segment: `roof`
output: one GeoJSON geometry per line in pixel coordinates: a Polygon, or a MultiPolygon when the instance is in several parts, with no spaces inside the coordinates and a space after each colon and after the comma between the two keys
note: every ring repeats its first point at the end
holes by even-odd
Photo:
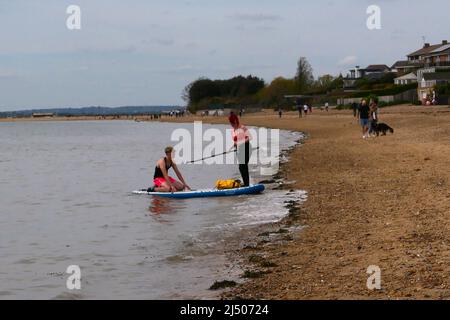
{"type": "Polygon", "coordinates": [[[410,61],[404,60],[400,60],[402,61],[397,61],[391,68],[391,69],[402,68],[411,67],[415,67],[417,68],[421,66],[416,63],[411,63],[410,61]]]}
{"type": "Polygon", "coordinates": [[[395,78],[395,80],[417,80],[417,75],[414,73],[411,73],[404,75],[400,77],[395,78]]]}
{"type": "Polygon", "coordinates": [[[428,81],[433,80],[445,80],[450,81],[450,72],[436,72],[434,73],[424,73],[423,76],[424,80],[428,81]]]}
{"type": "Polygon", "coordinates": [[[370,74],[366,74],[365,77],[366,78],[370,80],[378,80],[382,79],[385,75],[384,73],[372,73],[370,74]]]}
{"type": "Polygon", "coordinates": [[[433,53],[437,53],[448,50],[449,48],[450,50],[450,44],[445,44],[447,45],[442,45],[436,49],[430,52],[433,54],[433,53]]]}
{"type": "Polygon", "coordinates": [[[376,71],[382,71],[391,69],[386,65],[384,64],[373,64],[375,65],[370,65],[364,70],[369,71],[367,70],[376,71]]]}
{"type": "Polygon", "coordinates": [[[441,44],[433,45],[431,45],[427,47],[423,47],[423,48],[412,53],[407,56],[409,57],[414,56],[418,56],[428,54],[434,50],[437,49],[442,46],[442,42],[441,44]]]}

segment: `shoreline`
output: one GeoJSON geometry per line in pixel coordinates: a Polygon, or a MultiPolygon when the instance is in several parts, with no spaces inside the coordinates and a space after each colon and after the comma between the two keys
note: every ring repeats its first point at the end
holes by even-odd
{"type": "MultiPolygon", "coordinates": [[[[395,128],[395,135],[362,140],[359,125],[349,110],[324,112],[317,110],[305,119],[298,119],[298,113],[288,112],[280,120],[274,111],[244,115],[243,122],[247,125],[303,132],[307,133],[307,140],[293,149],[288,161],[279,168],[286,181],[296,181],[286,188],[308,191],[308,199],[299,208],[292,204],[291,215],[283,220],[292,222],[292,238],[282,238],[289,236],[278,223],[265,225],[240,241],[237,251],[230,252],[231,259],[243,262],[243,270],[252,271],[244,283],[218,294],[223,299],[263,299],[272,300],[343,299],[450,299],[450,275],[450,194],[448,190],[450,183],[450,107],[427,107],[402,105],[380,109],[380,119],[395,128]],[[367,268],[372,265],[378,265],[382,272],[382,290],[367,290],[367,268]],[[269,235],[279,230],[274,238],[269,235]],[[255,241],[256,246],[245,246],[255,241]]],[[[195,120],[220,124],[228,122],[224,117],[189,117],[180,118],[163,118],[161,122],[177,122],[190,123],[195,120]]]]}
{"type": "MultiPolygon", "coordinates": [[[[294,209],[294,224],[307,226],[295,232],[293,238],[285,242],[267,242],[261,234],[259,248],[242,248],[237,253],[250,271],[260,264],[256,256],[262,256],[268,267],[261,273],[250,274],[252,278],[221,295],[223,299],[300,300],[319,299],[450,299],[449,266],[450,195],[447,188],[450,184],[450,125],[450,107],[427,107],[402,105],[381,109],[380,119],[395,128],[395,135],[363,140],[359,125],[349,110],[324,112],[317,110],[306,119],[299,119],[296,113],[287,113],[280,120],[275,113],[263,113],[244,116],[243,122],[247,125],[307,132],[308,138],[303,146],[295,148],[285,168],[286,180],[295,182],[291,188],[308,191],[308,199],[300,208],[294,209]],[[382,273],[382,289],[372,291],[367,288],[367,268],[373,265],[379,266],[382,273]]],[[[224,123],[226,119],[206,118],[209,123],[224,123]]]]}

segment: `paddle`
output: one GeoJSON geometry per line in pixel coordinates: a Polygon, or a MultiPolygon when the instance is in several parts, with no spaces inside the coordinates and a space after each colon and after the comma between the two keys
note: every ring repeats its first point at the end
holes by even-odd
{"type": "MultiPolygon", "coordinates": [[[[218,156],[222,156],[231,153],[235,153],[237,152],[236,148],[235,150],[233,150],[221,153],[222,154],[215,154],[211,156],[207,157],[197,160],[186,162],[186,164],[191,164],[202,161],[209,159],[210,159],[214,158],[218,156]]],[[[254,151],[258,150],[261,148],[259,147],[256,148],[251,150],[254,151]]]]}

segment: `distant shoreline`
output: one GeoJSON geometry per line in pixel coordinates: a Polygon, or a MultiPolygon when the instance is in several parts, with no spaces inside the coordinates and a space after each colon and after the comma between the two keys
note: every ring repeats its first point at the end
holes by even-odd
{"type": "Polygon", "coordinates": [[[31,121],[37,122],[42,121],[40,122],[47,121],[49,122],[54,121],[108,121],[117,120],[140,121],[160,121],[163,119],[171,118],[169,116],[163,115],[161,119],[152,119],[151,116],[140,116],[130,115],[128,116],[64,116],[42,117],[29,117],[7,118],[0,118],[0,122],[33,122],[31,121]]]}

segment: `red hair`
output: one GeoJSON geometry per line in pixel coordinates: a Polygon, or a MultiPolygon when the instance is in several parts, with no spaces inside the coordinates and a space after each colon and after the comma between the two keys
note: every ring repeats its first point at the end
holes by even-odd
{"type": "Polygon", "coordinates": [[[239,119],[237,115],[232,112],[229,117],[229,120],[230,124],[239,125],[240,121],[239,123],[239,119]]]}

